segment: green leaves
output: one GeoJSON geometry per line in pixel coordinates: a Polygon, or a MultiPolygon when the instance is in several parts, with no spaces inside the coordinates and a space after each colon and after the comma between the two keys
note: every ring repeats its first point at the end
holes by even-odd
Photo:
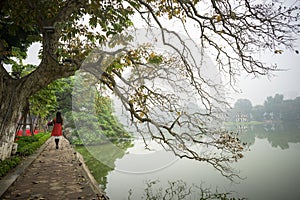
{"type": "Polygon", "coordinates": [[[7,1],[3,3],[0,12],[0,28],[1,30],[0,35],[1,41],[0,39],[0,44],[5,45],[5,51],[1,51],[0,55],[5,53],[6,58],[13,56],[19,56],[21,51],[23,53],[22,57],[26,56],[26,51],[30,44],[41,39],[34,17],[32,10],[30,12],[28,7],[24,6],[24,2],[17,0],[15,1],[7,1]]]}
{"type": "Polygon", "coordinates": [[[50,113],[56,110],[58,106],[57,98],[57,94],[63,92],[69,85],[66,79],[61,79],[52,83],[30,97],[30,105],[31,113],[34,115],[39,116],[43,118],[47,117],[50,113]]]}
{"type": "Polygon", "coordinates": [[[148,59],[149,64],[161,64],[163,61],[163,57],[160,55],[156,55],[155,53],[151,53],[148,59]]]}
{"type": "Polygon", "coordinates": [[[20,157],[16,156],[9,158],[2,161],[0,161],[0,177],[2,177],[8,172],[12,169],[16,167],[20,162],[21,161],[20,157]]]}
{"type": "Polygon", "coordinates": [[[119,138],[129,137],[124,128],[118,121],[118,120],[113,114],[112,102],[111,101],[108,97],[104,97],[99,95],[96,98],[96,106],[95,104],[96,112],[99,121],[100,127],[104,135],[108,137],[121,137],[119,138]]]}
{"type": "Polygon", "coordinates": [[[19,156],[27,156],[31,154],[43,144],[45,143],[50,136],[50,134],[48,133],[44,134],[40,133],[41,134],[38,134],[33,137],[26,136],[18,137],[18,141],[15,142],[19,144],[18,145],[17,156],[14,156],[10,158],[0,161],[0,177],[3,177],[8,172],[12,169],[16,167],[21,161],[21,157],[19,156]]]}
{"type": "Polygon", "coordinates": [[[17,140],[18,146],[17,154],[21,156],[28,156],[35,152],[35,151],[49,139],[50,135],[49,133],[44,133],[46,134],[40,133],[38,134],[30,137],[28,136],[24,136],[18,137],[18,142],[17,140]]]}

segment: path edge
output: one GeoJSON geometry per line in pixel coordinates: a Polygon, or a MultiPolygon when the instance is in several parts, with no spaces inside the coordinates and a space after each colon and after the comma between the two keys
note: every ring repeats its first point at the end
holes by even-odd
{"type": "Polygon", "coordinates": [[[17,179],[24,174],[26,170],[33,162],[43,151],[49,144],[51,137],[41,146],[41,147],[32,154],[27,157],[21,161],[22,162],[18,165],[10,172],[0,179],[0,198],[1,198],[11,185],[16,182],[17,179]]]}
{"type": "Polygon", "coordinates": [[[109,200],[109,198],[99,186],[98,182],[97,182],[87,166],[84,161],[84,159],[82,155],[72,147],[73,149],[76,153],[76,158],[77,158],[81,165],[81,167],[80,168],[86,178],[87,180],[88,178],[91,187],[96,194],[99,195],[101,195],[97,197],[105,200],[109,200]]]}

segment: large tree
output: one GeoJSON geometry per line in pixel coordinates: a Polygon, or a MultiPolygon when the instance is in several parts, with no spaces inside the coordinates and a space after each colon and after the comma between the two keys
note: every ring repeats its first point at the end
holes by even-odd
{"type": "MultiPolygon", "coordinates": [[[[101,76],[97,77],[100,82],[113,91],[120,98],[125,109],[131,113],[132,120],[140,121],[149,128],[148,135],[179,156],[208,162],[223,173],[228,169],[226,163],[240,158],[242,146],[234,135],[227,133],[217,133],[207,129],[205,117],[214,117],[214,102],[225,103],[222,99],[218,99],[219,88],[212,78],[202,74],[202,68],[196,60],[195,54],[188,50],[192,47],[174,31],[166,29],[168,22],[176,23],[183,28],[187,36],[191,33],[197,33],[196,42],[202,45],[204,51],[209,51],[220,71],[228,75],[230,84],[241,70],[255,74],[266,74],[277,67],[263,63],[258,59],[255,53],[260,50],[281,53],[286,49],[293,49],[294,36],[299,33],[299,1],[286,5],[275,0],[265,2],[245,0],[234,1],[228,0],[167,0],[163,1],[149,0],[129,0],[125,1],[115,0],[108,1],[92,0],[72,0],[68,1],[60,0],[38,1],[28,0],[3,0],[0,4],[0,57],[1,61],[0,72],[0,102],[0,159],[4,159],[10,156],[11,147],[13,142],[16,123],[20,110],[28,98],[55,80],[73,75],[80,67],[91,50],[110,38],[121,33],[128,27],[140,22],[135,18],[141,18],[149,27],[154,26],[159,28],[162,43],[174,50],[175,55],[162,56],[157,52],[144,46],[142,49],[124,50],[121,56],[116,52],[116,60],[106,68],[95,68],[101,71],[101,76]],[[121,79],[126,85],[122,72],[123,67],[138,68],[140,73],[143,68],[144,76],[150,74],[172,79],[179,74],[174,74],[173,68],[182,74],[181,79],[187,79],[200,104],[201,109],[190,113],[180,109],[180,103],[174,105],[174,98],[141,84],[137,85],[134,81],[127,85],[127,90],[124,94],[115,79],[121,79]],[[18,76],[19,70],[24,70],[21,63],[19,69],[14,74],[9,74],[4,67],[4,63],[11,63],[13,59],[21,62],[27,47],[34,42],[42,42],[42,48],[40,54],[41,62],[37,68],[26,76],[18,76]],[[149,111],[150,106],[149,99],[152,105],[160,105],[160,111],[166,112],[171,122],[157,120],[149,111]],[[206,145],[219,150],[201,154],[190,147],[190,142],[206,145]],[[177,39],[177,43],[173,44],[165,37],[170,34],[177,39]],[[148,63],[163,67],[156,71],[148,63]],[[190,131],[180,128],[185,125],[190,131]]],[[[103,57],[95,56],[92,66],[102,65],[103,57]]],[[[186,85],[173,85],[183,90],[186,85]]]]}
{"type": "Polygon", "coordinates": [[[234,112],[236,116],[235,117],[239,120],[240,120],[246,116],[247,116],[247,120],[250,120],[252,119],[249,119],[252,111],[252,104],[250,100],[246,99],[239,99],[235,102],[234,106],[233,111],[234,112]]]}

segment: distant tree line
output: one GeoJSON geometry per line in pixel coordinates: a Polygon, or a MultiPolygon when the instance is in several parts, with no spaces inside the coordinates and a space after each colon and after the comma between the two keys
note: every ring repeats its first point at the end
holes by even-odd
{"type": "Polygon", "coordinates": [[[284,95],[280,94],[276,94],[274,97],[270,96],[265,100],[263,105],[259,105],[253,106],[249,99],[238,99],[235,103],[233,108],[229,111],[228,116],[228,121],[242,122],[255,121],[278,122],[300,122],[300,97],[293,99],[284,100],[284,95]]]}

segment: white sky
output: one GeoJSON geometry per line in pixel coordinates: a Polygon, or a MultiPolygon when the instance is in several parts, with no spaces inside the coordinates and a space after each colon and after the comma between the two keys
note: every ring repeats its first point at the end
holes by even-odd
{"type": "MultiPolygon", "coordinates": [[[[266,63],[272,64],[276,63],[279,69],[284,69],[284,71],[273,72],[271,77],[261,76],[257,78],[245,73],[238,78],[238,82],[236,87],[240,92],[231,94],[229,98],[232,105],[238,98],[245,98],[250,99],[253,105],[262,105],[268,96],[273,96],[277,93],[284,95],[284,99],[293,99],[298,96],[300,96],[300,55],[290,51],[284,50],[283,54],[278,54],[272,53],[265,55],[261,55],[262,60],[266,63]]],[[[178,33],[184,34],[184,31],[178,22],[174,20],[167,20],[164,24],[169,30],[174,30],[178,33]]],[[[198,31],[190,32],[189,33],[192,38],[198,38],[198,31]]],[[[300,51],[300,34],[297,41],[295,44],[296,49],[300,51]]],[[[288,5],[291,5],[295,3],[295,0],[287,0],[284,2],[288,5]]],[[[138,21],[138,17],[134,19],[137,22],[138,26],[141,26],[142,22],[138,21]]],[[[188,24],[188,29],[192,28],[195,25],[191,24],[188,24]]]]}
{"type": "MultiPolygon", "coordinates": [[[[254,78],[254,76],[246,73],[237,78],[238,82],[236,88],[237,90],[242,91],[238,93],[234,93],[228,98],[232,98],[232,101],[229,101],[233,104],[237,99],[241,98],[245,98],[250,99],[253,105],[262,105],[268,96],[273,96],[277,93],[284,95],[284,99],[293,99],[298,96],[300,96],[300,54],[297,54],[293,51],[288,50],[284,50],[282,54],[269,53],[265,55],[261,55],[261,59],[267,64],[277,64],[278,68],[283,70],[272,72],[271,76],[261,76],[254,78]]],[[[298,39],[295,43],[295,48],[300,51],[300,34],[298,39]]],[[[170,28],[178,27],[178,23],[169,23],[170,28]]],[[[196,37],[195,33],[191,33],[192,37],[196,37]]],[[[214,60],[213,58],[210,59],[214,60]]]]}
{"type": "MultiPolygon", "coordinates": [[[[266,60],[270,63],[276,62],[278,64],[278,68],[286,70],[274,72],[274,76],[270,77],[262,76],[258,78],[254,78],[248,75],[241,76],[239,79],[239,86],[242,91],[242,93],[235,95],[235,98],[247,98],[251,100],[253,105],[263,104],[264,100],[269,96],[274,96],[276,93],[283,94],[285,99],[293,99],[298,96],[300,96],[300,55],[290,51],[286,51],[281,54],[270,54],[266,60]]],[[[297,48],[300,49],[300,36],[297,44],[297,48]]]]}

